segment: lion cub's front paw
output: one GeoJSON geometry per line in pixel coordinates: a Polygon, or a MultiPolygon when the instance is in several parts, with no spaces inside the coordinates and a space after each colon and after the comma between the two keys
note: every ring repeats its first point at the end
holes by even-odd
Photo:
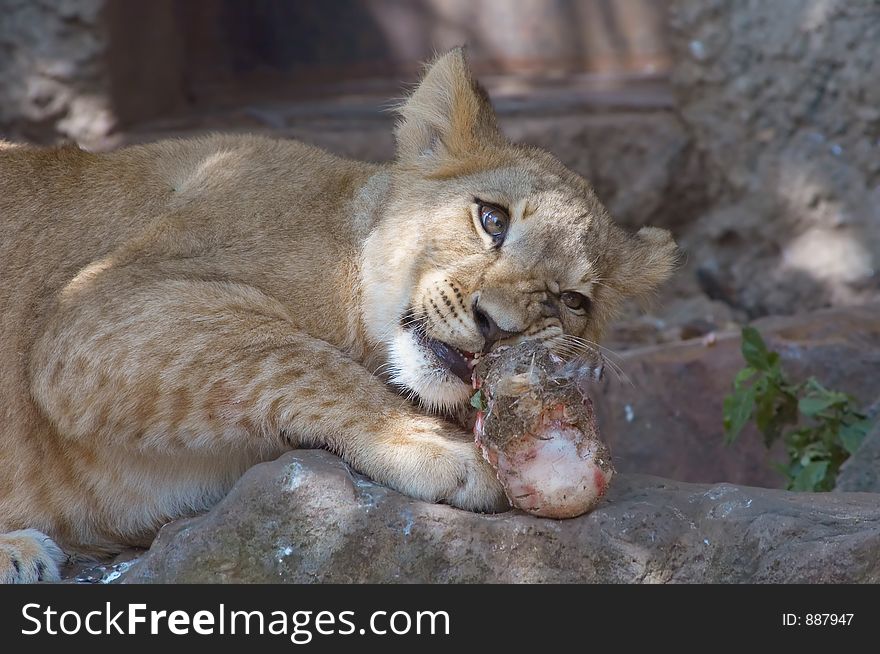
{"type": "Polygon", "coordinates": [[[395,414],[365,438],[351,438],[338,441],[335,448],[352,467],[374,479],[408,496],[430,502],[445,503],[467,510],[485,512],[503,511],[510,508],[500,483],[491,467],[483,459],[471,435],[450,423],[434,417],[405,414],[395,414]]]}
{"type": "Polygon", "coordinates": [[[482,457],[473,443],[465,443],[464,451],[460,453],[459,464],[463,472],[459,478],[459,482],[444,499],[450,505],[469,510],[483,512],[499,512],[506,511],[511,508],[495,472],[482,457]]]}
{"type": "Polygon", "coordinates": [[[48,536],[34,529],[27,529],[0,535],[0,582],[5,584],[34,583],[42,581],[59,581],[59,565],[64,562],[66,558],[62,551],[48,536]]]}
{"type": "Polygon", "coordinates": [[[382,464],[370,471],[365,465],[364,472],[403,493],[422,500],[445,503],[467,510],[485,512],[503,511],[510,508],[496,474],[483,458],[469,434],[435,419],[402,420],[387,437],[372,443],[366,460],[382,464]]]}

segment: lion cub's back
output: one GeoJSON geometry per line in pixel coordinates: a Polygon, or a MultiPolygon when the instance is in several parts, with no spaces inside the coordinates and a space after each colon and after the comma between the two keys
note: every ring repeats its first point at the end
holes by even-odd
{"type": "Polygon", "coordinates": [[[219,134],[188,140],[169,140],[98,154],[86,152],[74,146],[46,149],[17,146],[0,141],[0,309],[8,298],[2,291],[10,285],[20,288],[27,278],[37,279],[44,289],[54,293],[84,266],[105,255],[165,213],[195,200],[205,213],[215,213],[220,220],[236,220],[236,211],[253,211],[270,204],[289,206],[305,193],[310,183],[326,183],[333,170],[356,162],[345,162],[305,144],[256,136],[219,134]]]}
{"type": "Polygon", "coordinates": [[[10,274],[18,284],[32,274],[40,277],[46,285],[59,273],[63,277],[112,249],[143,222],[147,212],[159,209],[164,199],[158,191],[158,161],[150,162],[146,152],[127,150],[109,154],[92,154],[73,146],[44,149],[8,145],[0,148],[0,227],[6,236],[0,243],[0,284],[5,284],[10,274]]]}
{"type": "MultiPolygon", "coordinates": [[[[26,365],[32,342],[39,334],[59,290],[69,283],[83,268],[105,256],[167,212],[192,203],[219,220],[235,221],[238,210],[255,211],[269,203],[297,206],[295,195],[304,193],[310,179],[325,184],[331,176],[321,168],[346,167],[344,163],[319,150],[291,141],[279,141],[257,136],[214,135],[190,140],[162,141],[106,153],[90,153],[73,146],[51,149],[39,149],[0,142],[0,397],[5,397],[7,418],[28,410],[26,365]]],[[[0,438],[7,429],[15,431],[14,420],[0,426],[0,438]]]]}

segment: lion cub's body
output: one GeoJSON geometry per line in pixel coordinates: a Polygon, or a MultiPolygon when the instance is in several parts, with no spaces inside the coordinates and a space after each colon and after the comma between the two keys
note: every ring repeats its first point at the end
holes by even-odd
{"type": "Polygon", "coordinates": [[[0,211],[4,236],[0,244],[0,387],[4,413],[0,433],[0,530],[30,526],[50,533],[66,548],[96,550],[150,539],[157,526],[176,515],[199,510],[216,501],[248,466],[282,452],[282,440],[238,447],[197,449],[192,457],[183,436],[158,434],[163,422],[169,429],[183,411],[209,426],[225,398],[216,361],[174,368],[192,354],[192,325],[170,324],[163,341],[135,347],[140,334],[126,327],[133,314],[102,305],[124,304],[133,288],[121,275],[102,288],[94,287],[105,273],[148,255],[152,264],[138,270],[137,283],[163,282],[167,288],[157,290],[157,304],[182,300],[174,295],[219,292],[273,315],[289,317],[297,328],[363,361],[366,353],[352,308],[357,279],[356,255],[364,233],[352,228],[350,217],[356,203],[353,193],[377,168],[343,160],[299,143],[244,136],[214,136],[193,141],[169,141],[96,156],[74,148],[47,151],[13,148],[0,151],[0,211]],[[101,306],[82,307],[94,315],[80,320],[88,332],[41,381],[35,346],[68,296],[72,307],[81,293],[99,297],[101,306]],[[108,402],[121,403],[156,425],[157,435],[108,425],[108,402]],[[34,399],[34,378],[50,393],[64,393],[52,420],[34,399]],[[87,349],[103,342],[110,346],[101,361],[90,361],[87,349]],[[66,437],[58,431],[69,421],[85,428],[75,438],[66,437]],[[137,382],[125,391],[113,380],[128,376],[137,382]],[[176,396],[171,401],[156,387],[159,383],[176,396]],[[143,365],[155,365],[153,379],[144,373],[143,365]],[[122,532],[114,512],[126,514],[122,532]],[[251,297],[250,289],[259,289],[266,297],[251,297]],[[153,436],[150,445],[138,441],[153,436]]]}
{"type": "Polygon", "coordinates": [[[544,153],[509,145],[498,133],[491,110],[471,79],[459,52],[440,58],[401,113],[398,161],[385,167],[344,160],[303,144],[249,136],[217,136],[152,144],[99,155],[68,148],[47,151],[0,144],[0,461],[0,532],[19,530],[0,539],[0,580],[54,579],[61,552],[98,553],[149,542],[163,522],[205,509],[221,498],[247,467],[301,444],[329,447],[362,472],[416,497],[484,511],[503,506],[503,496],[492,473],[461,428],[417,408],[385,383],[390,379],[431,408],[452,410],[468,396],[468,387],[443,368],[425,344],[440,339],[467,353],[488,345],[472,316],[489,311],[504,333],[549,339],[596,337],[623,297],[647,291],[668,274],[674,247],[667,236],[650,231],[633,238],[612,226],[586,184],[544,153]],[[507,244],[491,243],[470,217],[478,193],[509,208],[511,224],[507,244]],[[557,301],[560,291],[576,286],[593,301],[590,315],[564,314],[557,301]]]}

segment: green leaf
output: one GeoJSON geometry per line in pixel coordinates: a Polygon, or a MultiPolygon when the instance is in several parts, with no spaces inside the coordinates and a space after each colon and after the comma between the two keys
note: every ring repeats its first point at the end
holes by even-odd
{"type": "Polygon", "coordinates": [[[772,443],[779,435],[781,431],[781,426],[776,419],[777,409],[777,397],[779,393],[777,386],[769,385],[763,392],[759,392],[756,397],[755,422],[759,430],[764,436],[765,442],[769,448],[772,443]]]}
{"type": "Polygon", "coordinates": [[[481,411],[487,409],[487,404],[486,399],[482,391],[478,389],[470,399],[470,405],[475,408],[481,411]]]}
{"type": "Polygon", "coordinates": [[[814,395],[826,395],[832,392],[819,382],[814,376],[810,376],[804,383],[805,387],[809,390],[809,394],[814,395]]]}
{"type": "Polygon", "coordinates": [[[754,376],[758,371],[750,367],[746,367],[738,372],[734,379],[733,385],[736,390],[740,389],[743,384],[754,376]]]}
{"type": "Polygon", "coordinates": [[[806,381],[805,385],[808,390],[807,397],[817,397],[827,399],[831,405],[840,405],[842,408],[851,403],[855,402],[854,398],[845,393],[828,389],[819,382],[812,376],[806,381]]]}
{"type": "Polygon", "coordinates": [[[849,454],[854,454],[863,441],[869,430],[871,425],[870,420],[862,420],[855,423],[844,425],[839,432],[839,438],[843,446],[849,454]]]}
{"type": "Polygon", "coordinates": [[[724,399],[723,414],[725,441],[730,445],[752,418],[769,449],[778,438],[783,438],[787,462],[772,465],[786,477],[789,489],[803,491],[827,491],[832,489],[841,464],[860,447],[871,427],[866,417],[858,408],[857,400],[848,394],[828,389],[813,377],[797,383],[791,382],[782,371],[780,354],[769,350],[759,332],[751,326],[742,329],[742,353],[747,365],[733,380],[733,392],[724,399]]]}
{"type": "Polygon", "coordinates": [[[799,453],[804,451],[812,442],[815,438],[815,430],[809,427],[802,427],[795,430],[788,431],[785,436],[785,443],[791,459],[796,460],[801,457],[799,453]]]}
{"type": "Polygon", "coordinates": [[[800,452],[799,464],[803,467],[809,466],[814,460],[824,460],[828,453],[819,443],[812,443],[800,452]]]}
{"type": "Polygon", "coordinates": [[[753,368],[760,371],[764,371],[769,370],[773,363],[766,345],[757,329],[747,326],[742,329],[742,355],[746,362],[753,368]]]}
{"type": "Polygon", "coordinates": [[[829,465],[829,461],[813,461],[801,469],[793,479],[791,485],[791,489],[797,491],[814,491],[820,489],[829,465]]]}
{"type": "Polygon", "coordinates": [[[801,413],[809,417],[813,417],[838,403],[839,399],[835,395],[830,393],[821,395],[809,395],[800,399],[798,403],[798,408],[801,413]]]}
{"type": "Polygon", "coordinates": [[[725,432],[725,441],[728,445],[735,441],[741,431],[750,418],[755,402],[755,392],[754,388],[748,388],[737,391],[732,394],[725,397],[723,405],[723,420],[725,432]]]}

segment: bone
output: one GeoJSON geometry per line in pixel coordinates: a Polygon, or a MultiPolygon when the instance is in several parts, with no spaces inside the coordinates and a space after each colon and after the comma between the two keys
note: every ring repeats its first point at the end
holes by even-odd
{"type": "Polygon", "coordinates": [[[480,358],[474,370],[474,385],[482,395],[475,404],[480,405],[474,428],[475,439],[485,458],[493,466],[512,506],[534,515],[558,519],[576,517],[593,509],[604,495],[614,473],[609,450],[600,438],[592,405],[588,392],[601,375],[603,360],[597,352],[592,359],[565,360],[539,343],[527,342],[503,348],[480,358]]]}

